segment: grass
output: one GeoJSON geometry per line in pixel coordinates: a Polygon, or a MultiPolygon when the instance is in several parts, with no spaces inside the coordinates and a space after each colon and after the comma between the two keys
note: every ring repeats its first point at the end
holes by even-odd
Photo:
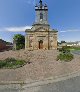
{"type": "Polygon", "coordinates": [[[0,60],[0,68],[12,68],[12,69],[21,67],[27,63],[30,63],[29,61],[27,62],[26,61],[13,58],[7,58],[4,60],[0,60]]]}
{"type": "Polygon", "coordinates": [[[80,47],[71,47],[68,49],[73,50],[80,50],[80,47]]]}
{"type": "Polygon", "coordinates": [[[67,46],[62,46],[64,47],[57,49],[61,52],[66,50],[71,51],[76,50],[74,51],[80,50],[80,47],[76,47],[72,46],[73,47],[67,46]]]}

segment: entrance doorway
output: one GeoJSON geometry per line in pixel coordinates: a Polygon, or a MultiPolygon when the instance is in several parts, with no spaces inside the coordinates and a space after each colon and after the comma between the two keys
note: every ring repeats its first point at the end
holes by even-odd
{"type": "Polygon", "coordinates": [[[43,41],[41,39],[39,42],[39,49],[43,49],[43,41]]]}

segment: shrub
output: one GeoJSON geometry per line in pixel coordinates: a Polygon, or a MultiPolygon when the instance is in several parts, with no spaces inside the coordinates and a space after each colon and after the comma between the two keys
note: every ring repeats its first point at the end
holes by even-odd
{"type": "Polygon", "coordinates": [[[64,47],[57,49],[60,51],[58,52],[67,53],[65,54],[70,53],[70,47],[68,46],[62,46],[64,47]]]}
{"type": "MultiPolygon", "coordinates": [[[[4,60],[0,60],[0,68],[17,68],[22,66],[26,64],[27,62],[26,61],[13,58],[8,58],[4,60]]],[[[29,62],[29,61],[28,60],[28,62],[29,62]]]]}
{"type": "Polygon", "coordinates": [[[71,53],[65,54],[66,53],[62,53],[58,55],[57,58],[57,62],[59,60],[63,61],[67,61],[67,62],[72,60],[74,57],[71,53]]]}
{"type": "Polygon", "coordinates": [[[7,63],[0,60],[0,68],[3,68],[6,64],[7,63]]]}

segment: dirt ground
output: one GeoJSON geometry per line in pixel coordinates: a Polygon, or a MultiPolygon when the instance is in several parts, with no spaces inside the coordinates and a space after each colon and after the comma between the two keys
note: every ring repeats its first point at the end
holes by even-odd
{"type": "Polygon", "coordinates": [[[10,51],[0,52],[0,60],[3,59],[5,59],[9,57],[15,57],[13,58],[23,59],[27,61],[27,59],[29,59],[31,63],[30,64],[26,64],[26,65],[20,68],[14,69],[0,69],[0,81],[25,81],[36,80],[40,80],[51,77],[62,75],[78,71],[80,72],[80,55],[74,55],[74,59],[70,62],[66,62],[56,61],[56,59],[58,52],[57,50],[41,50],[29,51],[21,50],[19,51],[10,51]]]}

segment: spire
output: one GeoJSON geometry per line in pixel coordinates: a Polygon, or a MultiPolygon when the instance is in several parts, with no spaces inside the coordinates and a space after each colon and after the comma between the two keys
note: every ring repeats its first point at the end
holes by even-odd
{"type": "Polygon", "coordinates": [[[42,8],[42,0],[39,1],[40,5],[40,8],[42,8]]]}

